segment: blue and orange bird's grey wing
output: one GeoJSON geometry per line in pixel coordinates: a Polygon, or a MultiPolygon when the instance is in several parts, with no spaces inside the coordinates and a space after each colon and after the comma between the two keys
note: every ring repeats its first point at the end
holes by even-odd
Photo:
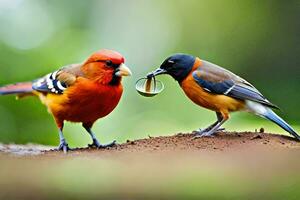
{"type": "Polygon", "coordinates": [[[197,68],[192,74],[194,79],[202,88],[211,93],[225,95],[236,99],[243,100],[248,100],[256,102],[264,105],[271,108],[279,108],[273,104],[264,97],[255,87],[245,80],[231,72],[223,68],[209,62],[202,60],[202,65],[197,68]]]}
{"type": "Polygon", "coordinates": [[[82,65],[83,64],[74,64],[72,65],[66,66],[52,73],[50,73],[43,77],[36,80],[32,82],[32,88],[37,91],[45,93],[62,94],[67,88],[74,84],[78,76],[82,76],[82,73],[80,69],[82,65]]]}

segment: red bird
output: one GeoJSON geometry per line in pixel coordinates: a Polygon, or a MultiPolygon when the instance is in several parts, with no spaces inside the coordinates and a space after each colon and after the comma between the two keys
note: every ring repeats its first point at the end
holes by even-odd
{"type": "Polygon", "coordinates": [[[118,104],[123,92],[123,88],[121,82],[122,76],[131,76],[131,71],[125,65],[124,57],[116,51],[108,50],[101,50],[91,55],[83,64],[74,64],[63,67],[60,69],[43,77],[31,82],[19,83],[5,86],[0,88],[0,95],[15,94],[19,97],[30,95],[38,96],[42,103],[45,104],[49,111],[53,116],[59,131],[60,143],[58,149],[65,152],[70,149],[63,135],[63,131],[64,121],[76,122],[80,122],[92,138],[93,142],[90,146],[101,148],[109,147],[114,145],[116,141],[114,141],[109,144],[103,145],[99,143],[91,129],[96,120],[106,116],[113,111],[118,104]]]}

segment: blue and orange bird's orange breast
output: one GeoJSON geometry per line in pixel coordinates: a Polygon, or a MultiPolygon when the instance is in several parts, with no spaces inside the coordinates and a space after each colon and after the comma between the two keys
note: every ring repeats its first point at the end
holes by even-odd
{"type": "Polygon", "coordinates": [[[202,63],[200,59],[196,57],[196,60],[191,72],[189,74],[180,84],[181,87],[185,93],[188,97],[190,99],[196,104],[205,108],[215,111],[219,112],[223,111],[228,112],[236,111],[240,110],[244,108],[244,102],[224,95],[216,94],[210,92],[202,88],[195,80],[192,74],[192,73],[200,67],[201,67],[202,63]]]}

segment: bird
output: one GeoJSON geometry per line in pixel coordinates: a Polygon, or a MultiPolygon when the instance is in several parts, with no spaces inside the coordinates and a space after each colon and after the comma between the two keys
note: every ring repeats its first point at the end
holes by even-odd
{"type": "Polygon", "coordinates": [[[83,63],[67,65],[47,75],[29,82],[23,82],[0,87],[0,95],[16,94],[18,98],[29,96],[37,96],[43,104],[47,107],[48,111],[53,117],[58,129],[60,142],[57,150],[66,152],[71,149],[66,140],[63,133],[63,129],[65,121],[80,123],[89,134],[92,140],[92,144],[89,144],[90,147],[103,148],[114,146],[116,142],[115,140],[108,144],[100,144],[92,130],[92,126],[98,119],[106,116],[112,112],[118,104],[123,92],[123,87],[121,81],[123,76],[129,76],[132,74],[130,70],[125,64],[125,59],[121,54],[113,50],[102,49],[95,52],[90,56],[83,63]]]}
{"type": "Polygon", "coordinates": [[[165,59],[159,68],[147,74],[147,78],[151,78],[158,75],[166,74],[171,76],[177,81],[187,97],[196,104],[207,109],[214,111],[217,117],[217,121],[206,128],[197,130],[194,138],[198,138],[208,136],[213,136],[217,131],[222,130],[221,126],[230,118],[230,113],[238,111],[244,111],[249,112],[271,121],[276,124],[300,141],[300,137],[296,131],[286,122],[273,111],[273,109],[280,109],[276,105],[272,103],[264,97],[262,93],[257,90],[254,86],[244,79],[230,71],[217,65],[192,55],[181,53],[177,53],[165,59]]]}

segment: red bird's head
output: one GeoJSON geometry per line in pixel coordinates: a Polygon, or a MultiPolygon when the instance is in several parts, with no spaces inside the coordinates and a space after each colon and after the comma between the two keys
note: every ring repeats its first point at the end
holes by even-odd
{"type": "Polygon", "coordinates": [[[130,76],[131,72],[129,68],[124,64],[125,60],[123,56],[119,53],[115,51],[103,49],[103,50],[98,51],[91,55],[83,65],[82,70],[86,77],[92,80],[94,80],[102,84],[106,84],[115,85],[119,84],[122,76],[130,76]]]}

